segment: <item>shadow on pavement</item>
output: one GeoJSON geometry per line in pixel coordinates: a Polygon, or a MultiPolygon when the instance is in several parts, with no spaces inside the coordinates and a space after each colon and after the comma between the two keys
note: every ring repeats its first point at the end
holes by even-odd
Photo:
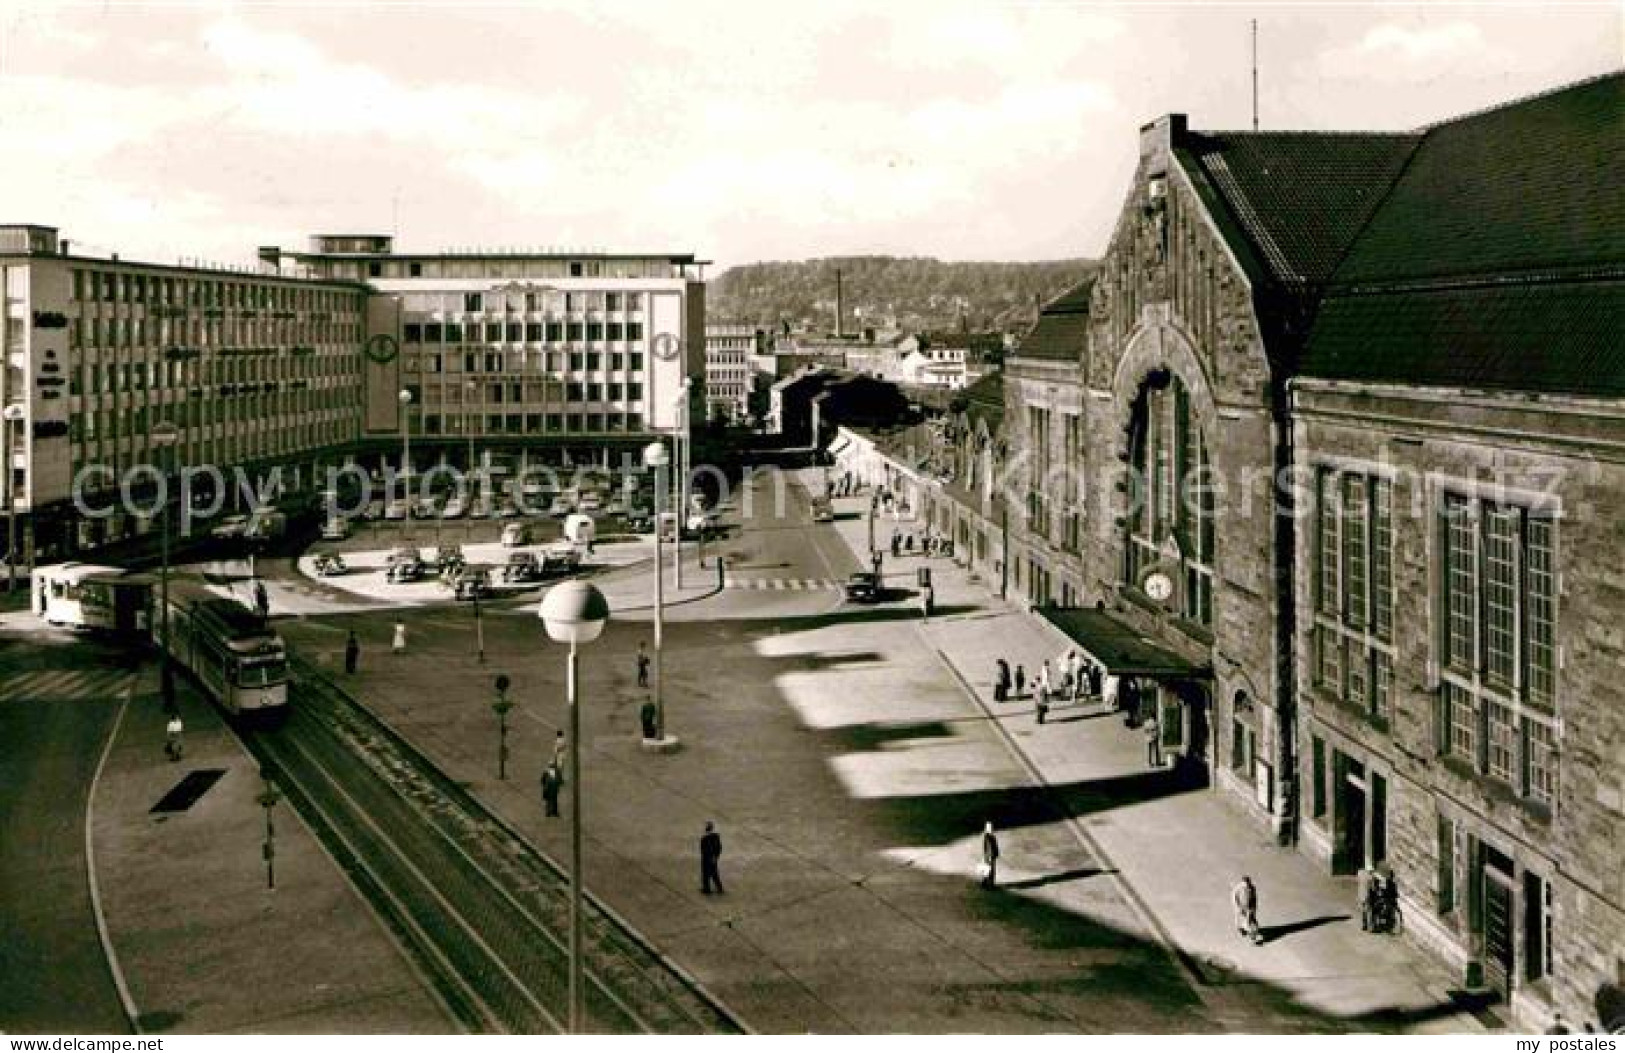
{"type": "Polygon", "coordinates": [[[1325,915],[1284,924],[1260,927],[1259,934],[1263,943],[1267,944],[1297,933],[1310,930],[1324,925],[1348,920],[1352,916],[1347,914],[1325,915]]]}
{"type": "Polygon", "coordinates": [[[1020,880],[1001,882],[998,887],[1004,890],[1027,890],[1077,880],[1082,880],[1097,876],[1110,875],[1118,873],[1117,869],[1104,869],[1093,867],[1084,867],[1020,880]]]}

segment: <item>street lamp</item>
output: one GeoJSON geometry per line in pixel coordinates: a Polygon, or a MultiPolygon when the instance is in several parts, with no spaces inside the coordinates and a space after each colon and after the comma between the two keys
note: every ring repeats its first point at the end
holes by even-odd
{"type": "Polygon", "coordinates": [[[402,537],[409,536],[411,516],[414,510],[412,501],[410,477],[411,471],[409,409],[414,397],[409,389],[402,388],[397,396],[401,406],[401,423],[403,448],[401,473],[405,490],[406,509],[402,521],[402,537]]]}
{"type": "Polygon", "coordinates": [[[679,423],[674,437],[677,453],[675,468],[678,474],[673,490],[677,506],[677,520],[673,562],[675,586],[680,590],[682,586],[681,564],[682,536],[685,521],[689,512],[689,500],[688,496],[690,447],[689,400],[692,378],[686,376],[682,379],[680,400],[678,405],[679,423]]]}
{"type": "Polygon", "coordinates": [[[661,564],[663,529],[661,502],[665,470],[671,461],[663,442],[657,441],[647,445],[642,454],[644,466],[654,473],[653,509],[655,532],[655,548],[653,566],[654,596],[654,701],[656,708],[655,732],[658,738],[663,739],[665,735],[662,665],[663,610],[663,570],[661,564]]]}
{"type": "Polygon", "coordinates": [[[274,780],[275,770],[269,766],[261,767],[260,773],[263,783],[263,791],[256,797],[257,802],[265,811],[265,833],[262,851],[266,866],[268,889],[274,891],[275,887],[274,875],[275,833],[273,811],[282,796],[274,780]]]}
{"type": "Polygon", "coordinates": [[[4,491],[7,517],[7,594],[13,593],[15,587],[16,547],[16,528],[14,483],[15,477],[12,426],[14,422],[21,422],[27,416],[24,405],[17,403],[5,406],[0,415],[3,426],[4,491]]]}
{"type": "MultiPolygon", "coordinates": [[[[168,502],[168,458],[161,454],[159,470],[160,501],[158,511],[161,527],[161,588],[160,593],[162,646],[161,691],[164,707],[171,708],[176,704],[170,643],[169,585],[170,541],[168,502]]],[[[171,449],[179,440],[181,430],[171,421],[160,421],[150,429],[150,441],[155,452],[171,449]]]]}
{"type": "Polygon", "coordinates": [[[506,781],[506,765],[509,753],[507,742],[507,716],[515,705],[506,695],[511,682],[506,674],[500,674],[495,677],[494,683],[496,695],[490,706],[499,719],[499,780],[506,781]]]}
{"type": "Polygon", "coordinates": [[[540,604],[539,614],[551,639],[569,644],[567,682],[570,805],[571,809],[571,847],[569,1002],[569,1031],[580,1034],[583,1028],[582,941],[582,851],[578,645],[598,639],[610,613],[608,603],[600,591],[585,581],[571,580],[560,583],[549,591],[540,604]]]}

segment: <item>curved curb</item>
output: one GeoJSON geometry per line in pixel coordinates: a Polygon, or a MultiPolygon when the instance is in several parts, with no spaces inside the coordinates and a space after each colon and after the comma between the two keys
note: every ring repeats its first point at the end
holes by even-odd
{"type": "Polygon", "coordinates": [[[139,1013],[124,977],[110,934],[103,911],[96,869],[93,836],[96,795],[102,773],[122,725],[134,688],[132,683],[126,690],[104,745],[91,781],[87,797],[85,820],[85,855],[88,885],[97,933],[111,977],[123,1009],[134,1034],[145,1034],[139,1022],[139,1013]]]}

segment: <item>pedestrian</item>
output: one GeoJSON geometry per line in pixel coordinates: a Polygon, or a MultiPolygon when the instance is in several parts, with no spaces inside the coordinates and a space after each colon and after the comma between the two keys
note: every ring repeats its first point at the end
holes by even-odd
{"type": "Polygon", "coordinates": [[[262,621],[268,619],[270,602],[264,582],[256,578],[253,591],[255,608],[262,621]]]}
{"type": "Polygon", "coordinates": [[[649,688],[649,676],[650,660],[644,643],[640,641],[636,660],[637,682],[639,688],[649,688]]]}
{"type": "Polygon", "coordinates": [[[1101,691],[1102,698],[1108,709],[1114,711],[1120,707],[1120,680],[1118,676],[1109,674],[1104,676],[1101,691]]]}
{"type": "Polygon", "coordinates": [[[404,622],[397,621],[394,625],[392,643],[392,654],[396,656],[404,655],[406,648],[406,628],[404,622]]]}
{"type": "Polygon", "coordinates": [[[1002,657],[996,660],[996,673],[994,685],[994,701],[999,702],[1005,702],[1008,698],[1011,680],[1011,672],[1008,662],[1002,657]]]}
{"type": "Polygon", "coordinates": [[[906,554],[913,555],[915,548],[915,535],[911,532],[904,537],[904,550],[906,554]]]}
{"type": "Polygon", "coordinates": [[[1052,675],[1049,660],[1045,659],[1041,664],[1035,683],[1034,692],[1042,699],[1047,700],[1052,684],[1052,675]]]}
{"type": "Polygon", "coordinates": [[[901,552],[901,539],[900,535],[894,532],[891,537],[890,541],[891,553],[894,558],[900,556],[901,552]]]}
{"type": "Polygon", "coordinates": [[[183,757],[183,722],[178,712],[172,712],[166,726],[165,754],[171,762],[177,762],[183,757]]]}
{"type": "Polygon", "coordinates": [[[1024,666],[1018,663],[1016,667],[1014,677],[1015,697],[1019,699],[1025,697],[1026,676],[1024,666]]]}
{"type": "Polygon", "coordinates": [[[713,822],[707,821],[699,844],[701,867],[702,894],[725,893],[720,876],[719,863],[722,852],[722,843],[720,835],[716,830],[713,822]]]}
{"type": "Polygon", "coordinates": [[[1248,938],[1256,945],[1262,944],[1263,940],[1257,921],[1257,890],[1249,876],[1244,875],[1232,891],[1232,899],[1235,917],[1235,923],[1238,933],[1248,938]]]}
{"type": "Polygon", "coordinates": [[[565,763],[567,759],[568,746],[564,731],[561,729],[556,732],[552,754],[552,765],[560,774],[561,782],[565,763]]]}
{"type": "Polygon", "coordinates": [[[351,630],[348,635],[344,651],[344,662],[346,675],[355,675],[357,668],[360,650],[358,638],[354,630],[351,630]]]}
{"type": "Polygon", "coordinates": [[[979,868],[982,889],[995,889],[997,882],[997,865],[1000,854],[1000,847],[994,829],[992,821],[986,821],[982,837],[982,861],[979,868]]]}
{"type": "Polygon", "coordinates": [[[542,772],[540,783],[546,817],[556,817],[560,816],[559,807],[559,797],[563,779],[555,765],[549,764],[542,772]]]}
{"type": "Polygon", "coordinates": [[[658,709],[652,700],[646,700],[640,708],[640,722],[644,741],[656,741],[659,737],[659,718],[658,709]]]}
{"type": "Polygon", "coordinates": [[[1144,729],[1147,749],[1147,760],[1148,766],[1154,769],[1160,769],[1163,765],[1160,721],[1154,715],[1145,722],[1144,729]]]}
{"type": "Polygon", "coordinates": [[[929,618],[932,612],[934,597],[934,590],[932,586],[927,585],[922,588],[920,593],[921,611],[922,618],[929,618]]]}
{"type": "Polygon", "coordinates": [[[1357,894],[1360,911],[1362,931],[1375,931],[1379,892],[1376,873],[1371,868],[1362,868],[1357,875],[1357,894]]]}

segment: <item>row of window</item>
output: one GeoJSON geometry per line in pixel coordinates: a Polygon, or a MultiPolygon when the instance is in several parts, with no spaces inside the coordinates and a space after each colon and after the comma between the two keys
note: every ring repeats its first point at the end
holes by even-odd
{"type": "Polygon", "coordinates": [[[421,432],[430,435],[495,434],[530,435],[586,433],[593,434],[635,433],[643,430],[643,416],[639,413],[516,413],[472,415],[445,415],[430,412],[421,417],[421,432]]]}
{"type": "Polygon", "coordinates": [[[331,379],[354,380],[356,355],[352,352],[337,354],[317,352],[307,355],[271,355],[211,356],[207,359],[181,360],[89,362],[69,372],[69,395],[136,392],[185,386],[331,379]]]}
{"type": "Polygon", "coordinates": [[[90,443],[126,436],[146,437],[152,424],[167,419],[183,429],[217,424],[228,424],[238,428],[252,426],[257,422],[324,413],[354,413],[359,393],[352,387],[342,389],[314,389],[274,392],[242,388],[225,395],[216,389],[207,398],[195,397],[168,405],[112,410],[107,409],[91,410],[73,414],[68,423],[70,441],[90,443]]]}
{"type": "Polygon", "coordinates": [[[538,322],[408,322],[403,325],[403,339],[406,344],[518,343],[561,343],[642,341],[645,325],[640,321],[569,320],[538,322]]]}
{"type": "Polygon", "coordinates": [[[1213,558],[1215,543],[1214,489],[1205,438],[1193,412],[1186,388],[1178,377],[1165,373],[1152,376],[1136,403],[1131,420],[1129,511],[1127,522],[1125,583],[1138,587],[1141,575],[1154,565],[1167,562],[1178,589],[1177,606],[1185,620],[1208,627],[1213,619],[1213,558]]]}
{"type": "Polygon", "coordinates": [[[491,279],[566,278],[660,279],[682,277],[682,267],[667,260],[651,259],[564,260],[559,259],[496,257],[453,257],[421,260],[399,259],[352,260],[308,259],[309,265],[320,274],[343,279],[380,278],[491,279]]]}
{"type": "Polygon", "coordinates": [[[410,375],[423,371],[431,374],[448,373],[518,373],[527,371],[557,373],[567,369],[572,372],[596,372],[606,368],[612,372],[630,371],[636,374],[644,368],[645,358],[643,352],[558,351],[516,350],[500,351],[411,353],[404,356],[404,369],[410,375]]]}
{"type": "Polygon", "coordinates": [[[166,348],[173,345],[202,347],[263,346],[309,344],[359,343],[362,337],[359,321],[289,320],[91,318],[72,320],[70,324],[70,348],[166,348]]]}
{"type": "MultiPolygon", "coordinates": [[[[462,312],[473,314],[489,312],[500,313],[526,312],[639,311],[643,309],[644,299],[642,292],[600,291],[527,291],[522,293],[478,292],[462,293],[460,299],[462,312]]],[[[456,303],[455,294],[406,293],[402,303],[408,311],[444,310],[450,303],[456,303]]]]}
{"type": "Polygon", "coordinates": [[[563,381],[555,377],[541,381],[501,380],[476,384],[471,388],[465,385],[427,384],[421,390],[412,384],[407,387],[413,392],[415,403],[428,408],[449,404],[478,403],[502,404],[540,403],[562,395],[567,402],[638,401],[643,398],[643,383],[637,382],[563,381]]]}
{"type": "Polygon", "coordinates": [[[83,302],[102,302],[249,309],[307,310],[317,308],[355,311],[358,305],[359,293],[355,291],[286,284],[242,281],[219,278],[174,277],[117,271],[96,271],[74,268],[73,273],[73,299],[83,302]]]}

